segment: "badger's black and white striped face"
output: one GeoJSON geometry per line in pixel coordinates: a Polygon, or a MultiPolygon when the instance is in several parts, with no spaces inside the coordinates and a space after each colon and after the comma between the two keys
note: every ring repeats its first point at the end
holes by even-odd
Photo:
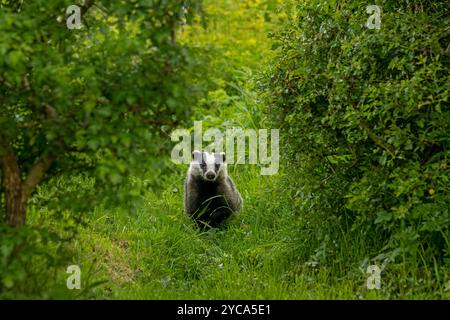
{"type": "Polygon", "coordinates": [[[214,181],[223,176],[226,172],[225,153],[212,153],[197,151],[197,150],[192,153],[192,160],[190,166],[190,173],[196,176],[200,176],[204,179],[208,181],[214,181]]]}

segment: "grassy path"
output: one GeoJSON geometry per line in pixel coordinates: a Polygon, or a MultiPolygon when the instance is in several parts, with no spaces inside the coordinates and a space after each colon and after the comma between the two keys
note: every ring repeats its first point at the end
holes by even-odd
{"type": "Polygon", "coordinates": [[[295,252],[302,249],[295,246],[297,229],[291,228],[295,215],[281,207],[278,201],[273,201],[272,182],[278,178],[261,176],[252,170],[231,172],[245,199],[244,209],[241,215],[229,223],[226,229],[200,233],[189,218],[182,215],[182,186],[184,173],[181,169],[168,178],[164,190],[160,193],[148,192],[144,207],[134,215],[129,215],[127,208],[118,208],[112,212],[97,210],[89,226],[83,230],[76,246],[79,251],[79,258],[86,267],[94,262],[91,281],[107,280],[87,294],[88,297],[95,297],[135,299],[326,299],[357,298],[360,294],[367,298],[381,298],[382,294],[364,289],[364,275],[357,281],[331,279],[330,271],[312,267],[307,272],[295,258],[295,252]]]}

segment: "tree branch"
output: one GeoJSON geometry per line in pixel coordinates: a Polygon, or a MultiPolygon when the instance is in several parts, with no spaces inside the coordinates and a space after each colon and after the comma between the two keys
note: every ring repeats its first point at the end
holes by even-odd
{"type": "Polygon", "coordinates": [[[81,8],[80,13],[81,11],[81,13],[82,18],[93,5],[94,5],[95,1],[96,0],[85,0],[84,4],[81,8]]]}
{"type": "Polygon", "coordinates": [[[387,151],[393,157],[395,157],[395,150],[393,146],[389,144],[386,143],[374,133],[367,122],[363,120],[362,119],[359,123],[361,127],[365,130],[368,135],[373,142],[387,151]]]}
{"type": "Polygon", "coordinates": [[[23,192],[25,196],[30,196],[35,187],[42,181],[46,173],[56,158],[46,155],[48,156],[42,156],[37,162],[30,170],[26,179],[23,183],[23,192]]]}
{"type": "Polygon", "coordinates": [[[31,128],[36,127],[42,124],[42,122],[38,121],[32,121],[32,122],[20,124],[17,125],[17,128],[22,129],[31,128]]]}

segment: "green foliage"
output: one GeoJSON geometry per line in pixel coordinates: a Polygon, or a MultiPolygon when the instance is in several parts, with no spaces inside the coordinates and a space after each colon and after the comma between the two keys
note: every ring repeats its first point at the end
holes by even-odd
{"type": "MultiPolygon", "coordinates": [[[[450,250],[449,226],[450,190],[449,150],[450,114],[448,99],[450,85],[447,19],[449,9],[445,1],[379,1],[382,11],[380,29],[369,29],[364,26],[369,15],[365,11],[367,3],[362,1],[343,2],[337,1],[327,2],[311,0],[300,3],[292,14],[293,20],[285,24],[284,29],[274,36],[277,58],[264,83],[269,112],[275,126],[281,127],[284,162],[291,176],[285,184],[292,196],[298,198],[295,208],[303,215],[321,217],[325,223],[310,221],[315,233],[326,233],[332,221],[340,221],[336,226],[348,232],[356,230],[364,235],[364,240],[378,242],[365,256],[385,266],[401,262],[406,273],[413,272],[418,276],[417,266],[426,272],[432,270],[438,286],[443,274],[447,274],[450,250]]],[[[323,247],[317,246],[317,255],[323,247]]]]}
{"type": "MultiPolygon", "coordinates": [[[[0,53],[3,58],[0,63],[1,108],[0,125],[1,134],[14,148],[22,172],[28,172],[39,157],[50,156],[57,158],[50,174],[73,171],[88,170],[96,177],[96,189],[113,189],[124,183],[126,176],[139,171],[149,154],[157,154],[167,146],[161,136],[161,130],[166,131],[185,120],[190,110],[189,106],[195,99],[189,88],[191,67],[189,50],[176,42],[173,36],[183,19],[182,3],[178,1],[151,2],[147,1],[98,1],[83,17],[84,28],[77,30],[66,29],[65,10],[72,1],[23,1],[19,8],[2,7],[0,18],[0,53]]],[[[198,11],[199,1],[185,3],[187,17],[198,11]]]]}
{"type": "Polygon", "coordinates": [[[59,220],[64,229],[57,232],[47,226],[43,227],[34,227],[25,226],[19,230],[0,225],[0,299],[34,298],[65,297],[57,291],[64,293],[60,288],[64,287],[65,282],[56,277],[58,270],[65,270],[67,261],[69,260],[72,253],[68,244],[73,238],[74,232],[74,225],[68,217],[66,213],[66,218],[59,220]]]}
{"type": "MultiPolygon", "coordinates": [[[[49,155],[56,159],[28,202],[27,225],[17,230],[0,223],[0,298],[14,298],[256,299],[433,299],[450,297],[449,248],[449,91],[448,5],[443,1],[376,1],[382,8],[382,29],[368,30],[364,25],[368,17],[365,2],[265,0],[238,1],[186,1],[97,1],[82,17],[84,28],[70,31],[65,25],[65,9],[71,1],[0,1],[0,158],[7,139],[16,155],[23,180],[41,157],[49,155]],[[187,167],[173,165],[169,160],[170,132],[174,127],[192,127],[192,120],[203,120],[203,128],[280,128],[282,148],[280,172],[274,176],[261,176],[257,166],[230,165],[228,169],[244,199],[244,210],[223,229],[200,232],[191,219],[183,215],[183,183],[187,167]],[[367,290],[367,266],[377,263],[382,269],[380,290],[367,290]],[[66,286],[68,264],[81,268],[81,290],[68,290],[66,286]]],[[[1,208],[6,201],[0,184],[1,208]]]]}
{"type": "Polygon", "coordinates": [[[196,22],[181,29],[181,42],[196,49],[195,53],[201,63],[197,67],[203,76],[197,84],[199,89],[206,93],[206,97],[200,107],[200,113],[209,108],[216,112],[221,107],[227,107],[226,100],[223,105],[213,104],[209,105],[208,93],[211,91],[222,90],[229,96],[240,96],[236,86],[242,86],[241,80],[250,78],[242,75],[251,71],[258,70],[265,62],[269,60],[271,55],[270,46],[266,36],[268,32],[276,28],[277,23],[282,19],[283,15],[278,16],[275,11],[276,1],[259,0],[239,1],[235,0],[229,1],[221,1],[205,0],[204,5],[204,16],[196,18],[196,22]]]}
{"type": "MultiPolygon", "coordinates": [[[[47,208],[51,214],[48,218],[68,222],[62,216],[79,212],[86,215],[94,205],[107,201],[109,205],[126,204],[131,212],[139,204],[142,187],[136,185],[132,177],[161,163],[146,161],[150,157],[156,157],[169,147],[164,134],[187,119],[190,113],[190,106],[197,98],[190,88],[194,65],[191,50],[178,42],[175,36],[182,23],[190,23],[194,15],[201,11],[201,1],[86,1],[80,3],[83,27],[72,30],[66,27],[66,8],[74,2],[66,0],[48,1],[2,1],[0,7],[0,138],[0,183],[8,181],[2,158],[11,150],[19,171],[19,179],[25,181],[37,171],[42,175],[31,188],[38,193],[29,205],[47,208]],[[43,169],[38,165],[42,159],[52,159],[50,168],[43,169]],[[49,180],[49,190],[42,191],[38,184],[49,180]]],[[[32,253],[38,254],[37,239],[46,236],[47,232],[27,228],[12,236],[3,223],[3,213],[6,201],[5,189],[3,184],[0,188],[0,242],[4,255],[0,278],[8,289],[14,286],[21,292],[27,291],[18,284],[24,277],[25,267],[17,270],[17,278],[11,278],[14,268],[25,265],[33,259],[32,253]],[[25,238],[26,248],[19,254],[13,254],[23,243],[25,238]]],[[[60,227],[47,223],[52,233],[60,227]]],[[[75,225],[84,217],[74,216],[75,225]]],[[[54,259],[49,259],[46,263],[53,266],[54,259]]]]}

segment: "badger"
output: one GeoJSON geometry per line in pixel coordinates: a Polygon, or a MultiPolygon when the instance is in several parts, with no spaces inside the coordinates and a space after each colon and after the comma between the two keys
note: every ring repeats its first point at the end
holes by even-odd
{"type": "Polygon", "coordinates": [[[209,227],[216,228],[222,224],[226,219],[233,215],[238,215],[242,207],[243,200],[240,194],[230,176],[228,176],[225,153],[211,153],[195,150],[192,154],[192,159],[187,174],[184,187],[184,203],[185,213],[194,219],[202,229],[209,227]]]}

